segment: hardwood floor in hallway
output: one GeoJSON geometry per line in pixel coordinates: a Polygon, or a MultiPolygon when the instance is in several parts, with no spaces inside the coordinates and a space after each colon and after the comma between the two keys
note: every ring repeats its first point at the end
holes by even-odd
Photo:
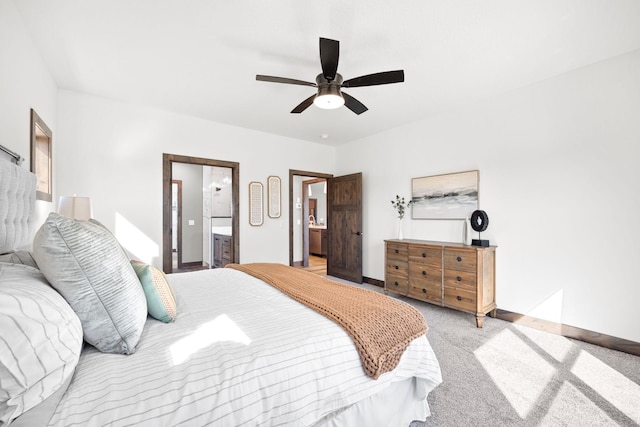
{"type": "Polygon", "coordinates": [[[309,267],[298,267],[319,275],[326,276],[327,272],[327,259],[319,256],[311,255],[309,257],[309,267]]]}
{"type": "Polygon", "coordinates": [[[181,268],[178,268],[178,264],[177,253],[173,251],[172,256],[172,273],[179,273],[193,271],[204,270],[209,268],[208,265],[202,265],[202,263],[189,263],[181,268]]]}

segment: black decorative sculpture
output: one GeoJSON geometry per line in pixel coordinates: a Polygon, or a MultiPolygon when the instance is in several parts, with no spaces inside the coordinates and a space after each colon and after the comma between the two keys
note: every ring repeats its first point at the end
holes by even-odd
{"type": "Polygon", "coordinates": [[[481,210],[475,210],[472,214],[470,219],[472,230],[479,232],[478,239],[472,239],[472,245],[486,247],[490,246],[489,240],[480,240],[480,233],[484,231],[488,228],[489,220],[488,216],[485,211],[481,210]]]}

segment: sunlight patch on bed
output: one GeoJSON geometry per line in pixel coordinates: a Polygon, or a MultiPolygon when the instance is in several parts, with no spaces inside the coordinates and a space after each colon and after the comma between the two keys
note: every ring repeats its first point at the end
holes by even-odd
{"type": "Polygon", "coordinates": [[[473,352],[476,357],[498,388],[521,418],[525,419],[542,394],[554,375],[555,369],[539,355],[530,348],[526,343],[510,330],[505,329],[473,352]]]}
{"type": "Polygon", "coordinates": [[[132,254],[134,258],[146,263],[151,264],[154,258],[159,257],[159,247],[156,243],[120,214],[116,211],[115,222],[115,237],[126,250],[132,254]]]}
{"type": "Polygon", "coordinates": [[[622,374],[601,361],[584,350],[581,350],[570,372],[576,376],[636,423],[640,424],[640,386],[629,379],[622,374]]]}
{"type": "Polygon", "coordinates": [[[201,325],[198,329],[188,336],[183,338],[171,345],[170,350],[174,365],[179,365],[186,361],[192,355],[198,351],[217,342],[236,342],[248,346],[252,341],[225,313],[212,320],[201,325]]]}

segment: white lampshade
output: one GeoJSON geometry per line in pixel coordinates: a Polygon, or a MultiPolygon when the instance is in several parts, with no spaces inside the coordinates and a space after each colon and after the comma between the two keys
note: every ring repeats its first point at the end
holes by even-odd
{"type": "Polygon", "coordinates": [[[63,216],[80,220],[88,220],[93,217],[91,200],[89,197],[67,196],[60,196],[59,202],[58,213],[63,216]]]}

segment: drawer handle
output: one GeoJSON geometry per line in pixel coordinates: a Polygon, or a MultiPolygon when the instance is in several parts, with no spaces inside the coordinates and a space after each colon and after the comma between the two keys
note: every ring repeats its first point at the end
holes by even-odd
{"type": "Polygon", "coordinates": [[[456,279],[458,282],[462,281],[462,278],[459,276],[457,276],[456,279]]]}
{"type": "Polygon", "coordinates": [[[456,298],[458,301],[462,301],[462,297],[461,296],[457,296],[456,298]]]}
{"type": "Polygon", "coordinates": [[[394,286],[399,286],[399,284],[396,280],[394,284],[396,285],[394,286]]]}
{"type": "Polygon", "coordinates": [[[428,291],[424,288],[423,287],[422,292],[426,294],[427,292],[428,291]]]}
{"type": "Polygon", "coordinates": [[[425,275],[426,277],[427,273],[426,271],[422,271],[422,275],[425,275]]]}
{"type": "Polygon", "coordinates": [[[394,267],[397,271],[399,268],[399,266],[395,265],[394,267]]]}
{"type": "Polygon", "coordinates": [[[397,249],[395,249],[395,253],[398,254],[399,252],[399,250],[397,249]]]}
{"type": "Polygon", "coordinates": [[[462,260],[462,259],[459,255],[457,258],[458,263],[459,262],[463,261],[462,260]]]}
{"type": "Polygon", "coordinates": [[[427,254],[426,253],[422,253],[422,257],[425,258],[426,258],[427,254]]]}

